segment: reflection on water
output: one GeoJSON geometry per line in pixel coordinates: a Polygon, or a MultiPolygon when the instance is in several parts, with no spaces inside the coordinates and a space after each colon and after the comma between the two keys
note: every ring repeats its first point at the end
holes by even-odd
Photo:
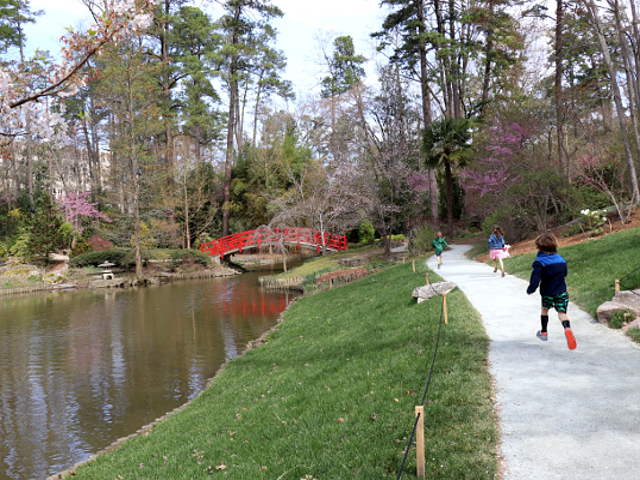
{"type": "Polygon", "coordinates": [[[41,479],[69,467],[122,437],[130,434],[196,395],[224,361],[236,357],[249,340],[257,338],[273,324],[292,296],[286,294],[260,291],[255,273],[230,278],[182,282],[162,286],[132,290],[85,291],[14,297],[0,297],[0,465],[0,480],[17,479],[41,479]]]}

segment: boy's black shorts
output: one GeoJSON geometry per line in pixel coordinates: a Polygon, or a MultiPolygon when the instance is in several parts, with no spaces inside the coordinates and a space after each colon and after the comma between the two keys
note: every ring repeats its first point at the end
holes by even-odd
{"type": "Polygon", "coordinates": [[[557,312],[561,312],[566,313],[568,308],[569,296],[566,291],[559,294],[552,296],[542,296],[542,307],[547,309],[554,308],[557,312]]]}

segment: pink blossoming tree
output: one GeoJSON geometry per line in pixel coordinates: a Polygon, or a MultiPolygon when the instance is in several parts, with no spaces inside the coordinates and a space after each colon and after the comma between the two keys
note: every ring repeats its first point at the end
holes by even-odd
{"type": "Polygon", "coordinates": [[[109,218],[95,208],[98,203],[90,203],[87,198],[89,194],[86,192],[82,193],[70,193],[56,200],[58,207],[62,212],[66,221],[73,226],[73,231],[72,248],[75,244],[76,240],[76,235],[82,233],[84,229],[83,223],[89,220],[102,220],[112,222],[109,218]]]}

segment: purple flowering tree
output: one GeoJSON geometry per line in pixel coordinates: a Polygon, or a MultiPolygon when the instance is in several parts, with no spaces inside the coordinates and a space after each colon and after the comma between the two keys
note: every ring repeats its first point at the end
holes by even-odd
{"type": "Polygon", "coordinates": [[[523,155],[534,132],[534,126],[511,121],[499,121],[492,126],[488,126],[485,130],[487,135],[484,148],[472,167],[464,169],[460,174],[461,184],[465,191],[466,212],[475,216],[485,217],[488,213],[489,209],[494,208],[498,199],[508,187],[521,179],[519,172],[523,155]]]}
{"type": "Polygon", "coordinates": [[[85,222],[92,221],[100,219],[108,222],[112,222],[108,217],[94,207],[98,204],[89,202],[87,198],[89,194],[88,192],[76,193],[72,192],[57,199],[56,202],[66,221],[73,227],[72,248],[75,244],[76,240],[76,235],[83,232],[85,222]]]}

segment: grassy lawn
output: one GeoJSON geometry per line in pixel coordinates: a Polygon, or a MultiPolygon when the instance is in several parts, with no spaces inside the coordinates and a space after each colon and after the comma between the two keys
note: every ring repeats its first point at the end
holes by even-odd
{"type": "MultiPolygon", "coordinates": [[[[421,403],[434,354],[441,313],[441,298],[435,298],[418,305],[411,296],[412,289],[423,284],[426,268],[421,260],[413,273],[411,262],[400,264],[341,287],[300,299],[288,309],[280,326],[268,336],[267,343],[229,362],[210,387],[190,404],[155,427],[150,434],[137,437],[77,470],[74,479],[185,479],[204,478],[309,480],[396,478],[414,422],[414,408],[421,403]]],[[[496,448],[498,433],[486,360],[489,341],[478,315],[458,289],[448,295],[449,325],[443,325],[434,373],[425,406],[426,478],[447,479],[495,479],[498,468],[496,448]]],[[[402,478],[416,478],[415,449],[411,450],[402,478]]],[[[433,282],[439,278],[433,271],[429,274],[433,282]]]]}
{"type": "Polygon", "coordinates": [[[340,252],[332,252],[325,256],[318,257],[298,267],[287,272],[276,275],[276,277],[285,278],[296,276],[306,276],[319,273],[326,273],[332,271],[350,267],[344,267],[339,264],[340,260],[346,258],[351,258],[355,256],[366,256],[373,257],[374,261],[381,256],[381,251],[379,247],[371,246],[349,246],[349,250],[340,252]]]}
{"type": "MultiPolygon", "coordinates": [[[[595,317],[598,306],[612,298],[615,292],[615,279],[621,279],[640,266],[640,228],[635,228],[593,240],[559,249],[559,254],[563,256],[567,262],[568,268],[568,275],[566,281],[571,300],[595,317]]],[[[505,260],[505,269],[510,273],[528,280],[531,273],[531,265],[535,258],[535,254],[524,254],[505,260]]],[[[640,271],[623,279],[621,289],[631,289],[640,287],[640,271]]]]}

